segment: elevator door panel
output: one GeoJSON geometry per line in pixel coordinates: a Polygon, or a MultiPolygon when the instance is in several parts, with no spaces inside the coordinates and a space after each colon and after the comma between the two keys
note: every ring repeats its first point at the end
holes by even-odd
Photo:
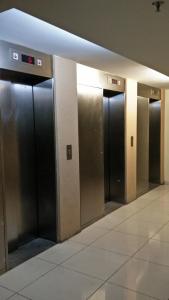
{"type": "Polygon", "coordinates": [[[106,97],[104,97],[103,100],[103,106],[104,114],[103,112],[104,118],[104,186],[105,198],[105,202],[109,202],[111,200],[110,197],[110,146],[109,141],[110,143],[110,139],[109,134],[110,136],[109,120],[110,116],[109,115],[109,99],[106,97]]]}
{"type": "Polygon", "coordinates": [[[41,237],[56,241],[56,193],[55,188],[56,184],[55,171],[55,161],[54,120],[54,108],[53,99],[52,80],[48,80],[33,87],[34,97],[34,104],[35,126],[36,153],[37,177],[37,187],[38,209],[38,232],[41,237]]]}
{"type": "Polygon", "coordinates": [[[147,98],[142,97],[138,97],[137,102],[137,196],[138,196],[148,191],[149,187],[149,99],[147,98]]]}
{"type": "Polygon", "coordinates": [[[4,198],[5,202],[7,226],[7,232],[9,251],[21,244],[27,239],[29,240],[36,232],[36,218],[37,210],[36,205],[35,182],[35,175],[34,162],[35,158],[34,139],[34,130],[33,107],[32,87],[24,85],[9,83],[11,82],[3,82],[4,88],[3,95],[1,99],[1,110],[2,132],[2,151],[3,173],[4,198]]]}
{"type": "Polygon", "coordinates": [[[104,97],[104,120],[105,118],[104,127],[104,134],[105,142],[104,140],[105,145],[104,149],[105,155],[104,154],[105,168],[105,192],[107,189],[106,196],[106,201],[111,201],[124,202],[124,185],[125,171],[124,148],[124,94],[119,94],[112,97],[104,97]]]}
{"type": "MultiPolygon", "coordinates": [[[[5,206],[3,194],[3,188],[4,190],[3,181],[3,174],[2,157],[2,143],[0,143],[0,275],[2,271],[5,270],[6,264],[5,250],[6,246],[5,235],[5,206]]],[[[0,107],[1,109],[2,98],[5,96],[6,92],[5,86],[3,81],[0,81],[0,107]]],[[[0,116],[0,135],[2,135],[2,130],[1,113],[0,116]]]]}
{"type": "Polygon", "coordinates": [[[102,89],[79,85],[78,88],[78,99],[79,121],[79,143],[80,165],[80,182],[81,204],[81,226],[88,223],[102,215],[104,210],[104,168],[103,145],[103,94],[102,89]]]}
{"type": "Polygon", "coordinates": [[[149,127],[150,137],[149,156],[149,177],[150,183],[159,184],[160,182],[160,144],[161,136],[160,138],[161,118],[161,101],[153,101],[152,103],[150,99],[149,109],[150,121],[149,127]]]}
{"type": "MultiPolygon", "coordinates": [[[[6,265],[5,252],[5,229],[4,208],[4,204],[2,196],[1,196],[0,195],[0,275],[1,273],[1,272],[5,270],[6,265]]],[[[2,177],[0,173],[0,182],[2,182],[2,177]]],[[[1,194],[2,195],[2,185],[0,186],[1,192],[1,194]]]]}

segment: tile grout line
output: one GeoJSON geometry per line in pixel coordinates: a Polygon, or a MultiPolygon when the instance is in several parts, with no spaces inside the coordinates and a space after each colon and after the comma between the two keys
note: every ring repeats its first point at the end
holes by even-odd
{"type": "Polygon", "coordinates": [[[0,287],[5,289],[9,291],[10,292],[16,293],[17,292],[13,290],[3,286],[0,284],[0,287]]]}
{"type": "Polygon", "coordinates": [[[33,299],[23,296],[16,292],[16,293],[11,296],[5,300],[9,300],[14,297],[18,295],[18,296],[23,297],[23,299],[27,300],[31,300],[33,299]]]}
{"type": "Polygon", "coordinates": [[[128,288],[116,283],[109,282],[110,285],[114,285],[118,287],[120,287],[124,289],[126,289],[130,291],[135,292],[137,294],[143,295],[147,297],[147,296],[151,298],[151,299],[158,300],[162,300],[159,298],[157,298],[153,296],[151,296],[142,292],[138,291],[137,291],[133,289],[128,288]]]}
{"type": "Polygon", "coordinates": [[[159,266],[168,268],[169,270],[169,265],[164,265],[166,264],[159,263],[144,259],[144,258],[137,257],[134,259],[138,260],[143,261],[147,263],[159,266]]]}
{"type": "MultiPolygon", "coordinates": [[[[162,300],[159,298],[153,297],[149,295],[143,293],[139,291],[134,290],[123,286],[122,285],[110,282],[106,283],[107,284],[113,286],[119,287],[125,290],[127,290],[135,293],[139,295],[145,296],[148,297],[146,296],[150,297],[150,300],[152,299],[153,300],[162,300]]],[[[90,297],[85,300],[90,300],[90,298],[94,295],[95,295],[96,292],[100,289],[102,289],[100,288],[106,284],[104,282],[98,289],[89,296],[90,297]]]]}
{"type": "MultiPolygon", "coordinates": [[[[138,213],[138,212],[143,210],[154,202],[154,201],[159,198],[155,198],[147,205],[146,206],[125,219],[125,220],[120,223],[111,230],[110,230],[105,234],[104,235],[99,237],[94,241],[87,245],[81,243],[79,244],[84,245],[84,248],[79,251],[78,253],[74,254],[63,262],[59,264],[55,265],[55,268],[54,268],[48,272],[44,274],[38,278],[33,282],[30,284],[29,284],[22,289],[17,292],[20,292],[27,287],[37,281],[41,278],[47,274],[51,271],[52,271],[59,266],[63,268],[64,269],[70,270],[75,272],[86,276],[90,278],[90,277],[95,279],[103,281],[101,280],[104,280],[97,277],[91,276],[85,273],[77,271],[67,267],[63,266],[63,263],[64,263],[70,259],[72,257],[88,248],[96,241],[100,238],[106,235],[112,231],[118,226],[138,213]]],[[[128,260],[117,269],[119,270],[117,270],[111,274],[111,276],[106,279],[95,291],[96,293],[99,288],[100,288],[112,277],[126,264],[136,255],[138,251],[139,251],[147,244],[150,239],[147,239],[146,241],[140,249],[133,254],[135,255],[130,256],[128,260]]],[[[93,224],[89,225],[92,226],[92,225],[93,224]]],[[[111,250],[110,252],[112,253],[111,250]]],[[[116,254],[118,254],[117,252],[116,254]]],[[[119,255],[121,255],[120,253],[119,255]]],[[[164,225],[165,227],[165,224],[164,225]]]]}
{"type": "MultiPolygon", "coordinates": [[[[102,286],[107,283],[109,283],[110,278],[111,278],[118,272],[119,272],[122,267],[123,267],[132,260],[137,253],[153,238],[151,237],[152,238],[148,238],[144,244],[131,256],[130,257],[125,263],[124,261],[124,265],[123,263],[115,272],[113,272],[111,276],[106,279],[102,285],[102,286]]],[[[159,231],[157,231],[156,235],[164,226],[168,223],[166,223],[160,227],[159,231]]],[[[156,200],[154,200],[146,206],[147,208],[150,205],[152,205],[150,204],[156,200]]],[[[146,295],[145,293],[145,296],[151,297],[150,295],[146,295]]],[[[126,288],[125,286],[121,286],[121,287],[126,288]]],[[[94,292],[96,293],[99,288],[94,292]]],[[[140,209],[141,212],[145,207],[143,209],[140,209]]],[[[89,296],[91,297],[94,293],[89,296]]],[[[155,235],[154,233],[153,237],[155,235]]],[[[156,199],[158,199],[157,197],[156,199]]],[[[135,292],[137,292],[136,290],[135,292]]]]}
{"type": "MultiPolygon", "coordinates": [[[[72,257],[76,255],[87,248],[88,248],[96,241],[106,235],[112,231],[114,231],[115,228],[131,218],[135,215],[142,211],[152,204],[153,202],[158,200],[159,197],[155,197],[152,201],[142,208],[141,208],[137,211],[125,219],[120,223],[119,224],[114,226],[113,229],[108,230],[108,232],[107,232],[96,239],[89,244],[88,245],[80,243],[79,244],[83,245],[85,247],[81,249],[81,250],[74,254],[73,255],[62,262],[58,264],[56,264],[50,261],[43,259],[39,258],[35,256],[36,259],[39,259],[47,262],[55,266],[50,270],[46,272],[36,279],[27,285],[23,288],[17,291],[18,292],[9,289],[1,285],[1,287],[6,289],[14,293],[9,299],[14,296],[20,293],[22,290],[31,285],[47,274],[51,272],[59,266],[63,267],[64,269],[63,264],[64,263],[72,257]]],[[[106,283],[112,277],[126,264],[136,255],[138,251],[140,251],[149,240],[153,240],[155,233],[152,237],[148,238],[148,239],[141,248],[140,248],[131,256],[130,256],[128,260],[123,264],[114,272],[113,272],[111,276],[106,279],[100,287],[106,283]]],[[[102,281],[102,279],[95,277],[93,277],[84,273],[81,273],[82,274],[88,277],[96,278],[97,279],[102,281]]],[[[156,234],[164,227],[169,223],[169,221],[162,226],[160,228],[156,233],[156,234]]],[[[75,272],[75,273],[79,273],[81,272],[76,271],[71,269],[68,269],[75,272]]],[[[117,254],[125,256],[127,256],[128,255],[120,254],[122,253],[117,253],[117,254]]],[[[98,229],[100,228],[105,229],[102,227],[97,227],[98,229]]],[[[169,193],[167,190],[166,193],[164,195],[169,193]]],[[[75,243],[77,243],[79,242],[72,241],[75,243]]],[[[95,292],[99,289],[98,287],[95,292]]],[[[111,251],[110,251],[111,253],[113,252],[111,251]]]]}
{"type": "MultiPolygon", "coordinates": [[[[98,240],[105,236],[111,232],[119,232],[114,230],[114,229],[123,223],[131,217],[135,215],[139,212],[145,209],[145,207],[140,209],[139,210],[130,216],[128,217],[120,223],[107,232],[100,236],[90,243],[88,244],[86,244],[75,241],[71,240],[73,241],[68,240],[68,241],[79,244],[84,246],[84,248],[83,248],[66,259],[60,263],[57,264],[46,259],[38,257],[37,258],[46,262],[52,263],[56,265],[57,266],[59,266],[63,264],[67,261],[73,257],[77,255],[81,252],[90,247],[98,240]]],[[[112,253],[118,254],[122,256],[129,256],[129,255],[122,253],[117,252],[109,250],[102,248],[98,248],[112,253]]],[[[139,235],[128,234],[130,233],[126,233],[120,232],[127,235],[137,236],[139,235]]],[[[163,225],[160,227],[160,231],[162,229],[163,225]]],[[[151,205],[152,202],[146,206],[146,207],[150,205],[151,205]]],[[[157,229],[156,235],[159,231],[157,229]]],[[[92,224],[88,227],[92,226],[92,224]]],[[[98,227],[98,229],[100,228],[102,227],[98,227]]],[[[145,240],[149,240],[149,237],[148,239],[145,240]]],[[[152,200],[153,202],[155,201],[153,200],[152,200]]],[[[154,233],[153,237],[155,235],[154,233]]],[[[164,226],[166,225],[165,223],[164,226]]],[[[147,237],[142,237],[145,238],[147,237]]],[[[98,247],[93,247],[96,248],[98,247]]]]}
{"type": "MultiPolygon", "coordinates": [[[[85,250],[87,247],[88,249],[88,245],[80,244],[84,246],[82,249],[77,252],[73,254],[72,255],[61,262],[57,264],[56,263],[52,263],[55,264],[56,266],[60,266],[68,260],[73,257],[77,255],[81,252],[85,250]]],[[[42,258],[39,257],[38,259],[48,262],[51,262],[46,259],[42,258]]]]}
{"type": "Polygon", "coordinates": [[[17,291],[16,293],[20,294],[21,291],[33,284],[41,278],[44,277],[44,276],[57,268],[57,265],[55,265],[55,267],[41,275],[41,276],[37,278],[30,283],[26,285],[22,288],[17,291]]]}

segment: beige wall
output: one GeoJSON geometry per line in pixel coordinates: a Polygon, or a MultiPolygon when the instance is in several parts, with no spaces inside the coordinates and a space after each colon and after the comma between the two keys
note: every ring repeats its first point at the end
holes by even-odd
{"type": "Polygon", "coordinates": [[[80,230],[80,202],[79,179],[79,162],[78,139],[78,121],[77,98],[76,66],[76,63],[72,61],[54,56],[54,76],[55,80],[54,87],[55,109],[56,121],[56,131],[57,135],[56,140],[57,162],[57,172],[59,175],[57,176],[58,196],[58,218],[59,240],[61,241],[71,236],[80,230]],[[67,160],[66,155],[66,145],[70,145],[71,143],[73,151],[73,160],[67,160]]]}
{"type": "Polygon", "coordinates": [[[163,184],[164,184],[165,181],[164,176],[164,158],[165,152],[164,154],[165,150],[164,148],[165,136],[165,89],[162,89],[161,92],[161,142],[160,149],[161,153],[160,164],[160,183],[163,184]]]}
{"type": "Polygon", "coordinates": [[[166,183],[169,183],[169,90],[166,90],[165,93],[165,122],[164,139],[164,179],[166,183]]]}
{"type": "Polygon", "coordinates": [[[131,79],[127,79],[126,82],[126,139],[125,143],[126,147],[125,155],[126,161],[126,202],[129,202],[135,199],[136,199],[136,166],[137,136],[137,83],[136,81],[131,79]],[[131,139],[132,135],[134,139],[133,147],[131,147],[131,139]]]}

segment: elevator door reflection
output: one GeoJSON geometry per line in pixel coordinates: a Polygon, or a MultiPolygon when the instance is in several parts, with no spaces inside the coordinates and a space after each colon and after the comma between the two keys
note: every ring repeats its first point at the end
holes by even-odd
{"type": "Polygon", "coordinates": [[[124,203],[125,176],[125,164],[124,141],[125,137],[124,128],[125,128],[124,123],[124,93],[117,93],[109,91],[104,90],[104,154],[105,176],[105,203],[112,201],[120,203],[124,203]]]}

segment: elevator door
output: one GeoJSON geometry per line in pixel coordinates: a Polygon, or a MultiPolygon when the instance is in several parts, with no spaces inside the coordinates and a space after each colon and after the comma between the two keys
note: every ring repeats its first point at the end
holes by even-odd
{"type": "Polygon", "coordinates": [[[102,89],[80,85],[78,85],[78,102],[79,124],[79,143],[80,165],[80,184],[81,206],[81,224],[82,226],[92,221],[99,217],[101,217],[104,211],[104,170],[103,147],[103,93],[102,89]]]}
{"type": "Polygon", "coordinates": [[[33,104],[33,95],[31,86],[16,84],[6,81],[1,81],[1,95],[0,99],[1,121],[1,142],[2,152],[3,174],[3,188],[7,225],[7,235],[9,251],[11,251],[24,241],[29,239],[36,234],[37,228],[37,207],[36,200],[35,177],[35,154],[33,104]]]}
{"type": "Polygon", "coordinates": [[[137,196],[141,195],[149,190],[149,99],[147,98],[142,97],[138,97],[137,100],[137,196]]]}
{"type": "Polygon", "coordinates": [[[56,242],[57,238],[57,231],[56,227],[57,223],[56,216],[56,197],[55,156],[54,119],[54,107],[53,98],[52,79],[40,83],[33,87],[34,107],[35,133],[36,161],[36,173],[37,177],[36,184],[37,197],[38,215],[38,235],[49,240],[56,242]]]}
{"type": "Polygon", "coordinates": [[[150,120],[149,129],[150,135],[150,139],[149,144],[150,142],[149,149],[149,177],[150,185],[156,184],[160,184],[160,144],[161,136],[160,138],[161,132],[161,105],[161,101],[154,101],[150,99],[149,110],[150,120]]]}
{"type": "MultiPolygon", "coordinates": [[[[5,270],[6,266],[6,255],[5,250],[6,246],[5,231],[5,224],[4,220],[5,214],[5,210],[4,203],[2,195],[3,191],[2,178],[3,178],[2,169],[2,164],[0,164],[0,196],[1,194],[0,201],[0,276],[2,271],[3,272],[5,270]]],[[[0,144],[0,158],[2,154],[2,149],[0,144]]],[[[1,81],[0,80],[0,90],[2,87],[1,81]]],[[[1,126],[0,128],[0,134],[1,132],[1,126]]],[[[0,117],[1,119],[1,115],[0,117]]],[[[1,121],[0,123],[1,125],[1,121]]]]}
{"type": "Polygon", "coordinates": [[[123,93],[119,94],[109,91],[104,90],[104,156],[105,188],[105,202],[114,201],[122,203],[124,202],[125,192],[125,158],[124,144],[125,140],[124,127],[125,129],[124,122],[124,116],[125,102],[123,93]]]}

